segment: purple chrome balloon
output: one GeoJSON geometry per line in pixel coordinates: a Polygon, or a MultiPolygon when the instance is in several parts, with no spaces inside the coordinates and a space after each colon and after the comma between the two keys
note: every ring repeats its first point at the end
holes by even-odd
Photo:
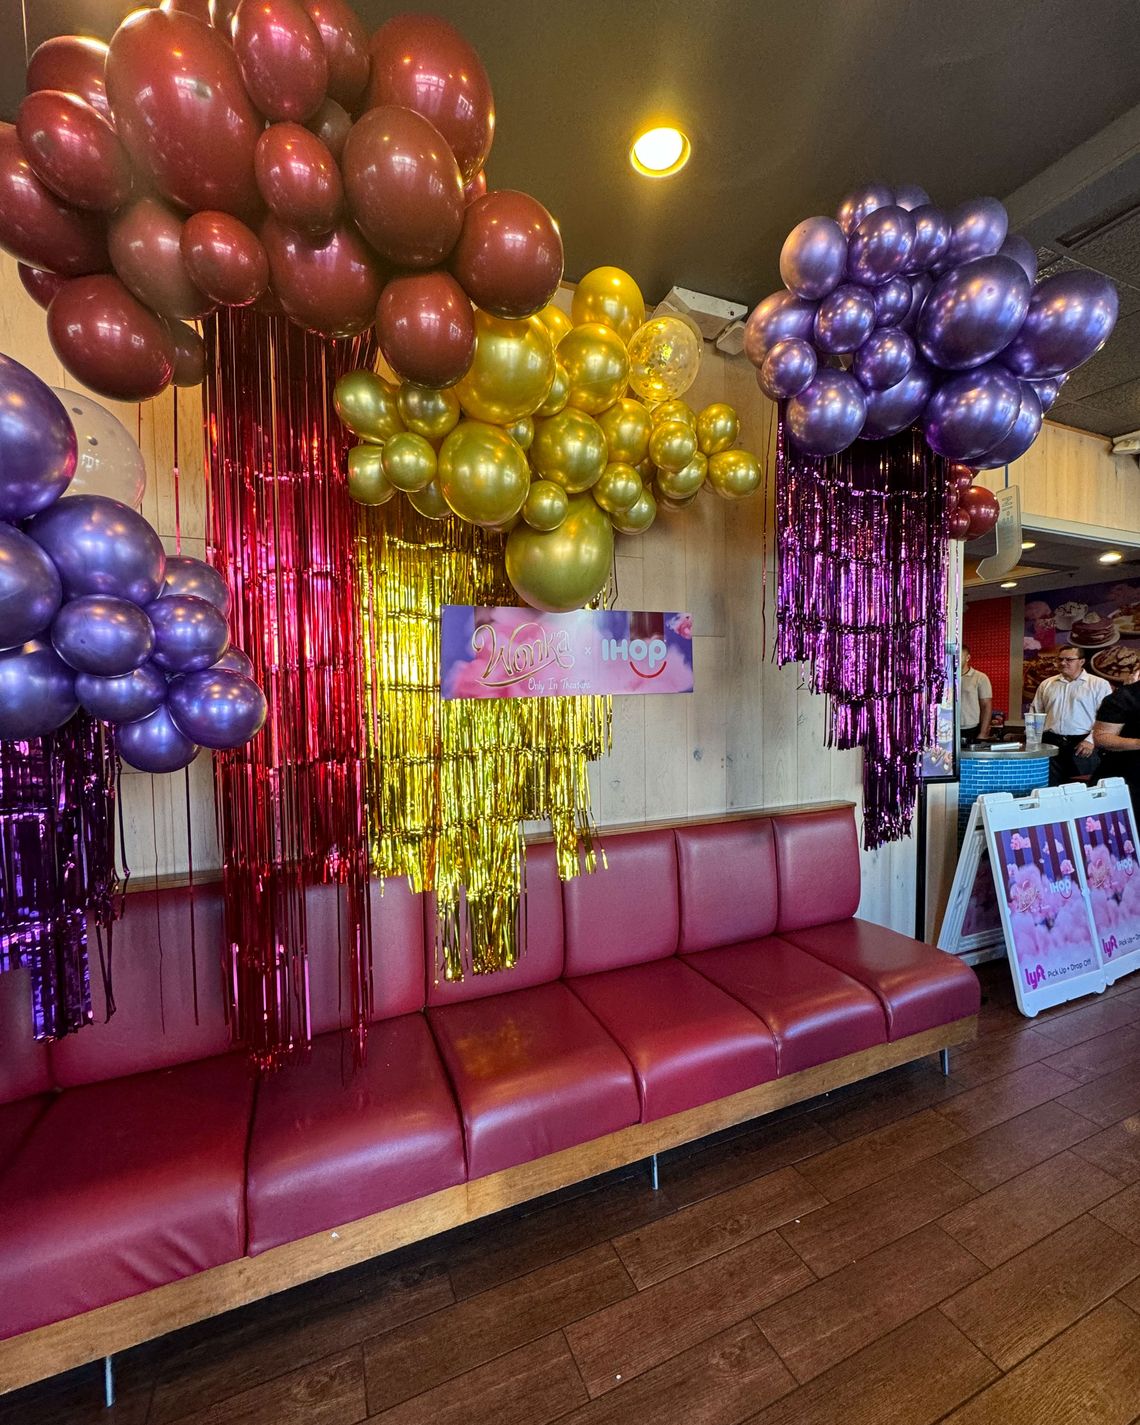
{"type": "Polygon", "coordinates": [[[875,324],[875,308],[870,292],[864,287],[854,283],[845,283],[836,289],[820,303],[814,326],[814,343],[819,351],[831,354],[852,352],[858,348],[870,333],[875,324]]]}
{"type": "Polygon", "coordinates": [[[915,226],[915,239],[905,270],[911,275],[926,271],[945,257],[953,234],[951,220],[942,210],[931,205],[923,205],[913,210],[911,216],[915,226]]]}
{"type": "Polygon", "coordinates": [[[1011,258],[1021,266],[1031,284],[1035,282],[1037,276],[1038,264],[1036,252],[1030,243],[1020,235],[1009,234],[999,250],[1000,254],[1011,258]]]}
{"type": "Polygon", "coordinates": [[[863,218],[850,238],[847,268],[849,278],[869,286],[876,286],[903,272],[913,249],[916,231],[913,219],[907,211],[896,205],[889,205],[878,209],[863,218]]]}
{"type": "Polygon", "coordinates": [[[924,272],[908,278],[911,289],[911,303],[908,311],[899,325],[910,334],[914,334],[925,301],[933,287],[933,278],[924,272]]]}
{"type": "Polygon", "coordinates": [[[895,385],[906,377],[915,359],[915,346],[910,336],[897,327],[887,327],[874,330],[855,353],[853,365],[854,374],[867,391],[882,390],[895,385]]]}
{"type": "Polygon", "coordinates": [[[1023,381],[1021,385],[1021,402],[1019,412],[1009,432],[999,444],[977,460],[975,464],[978,469],[996,468],[1010,464],[1026,452],[1035,441],[1041,429],[1043,418],[1042,406],[1036,392],[1030,383],[1023,381]]]}
{"type": "Polygon", "coordinates": [[[910,279],[902,275],[897,275],[872,289],[871,295],[875,306],[875,317],[878,328],[898,325],[909,313],[912,301],[912,288],[910,279]]]}
{"type": "Polygon", "coordinates": [[[911,369],[900,382],[889,388],[869,392],[867,398],[867,414],[860,438],[870,440],[883,439],[894,435],[910,426],[919,418],[934,389],[935,373],[916,353],[911,369]]]}
{"type": "Polygon", "coordinates": [[[46,735],[66,723],[77,710],[73,673],[49,645],[39,640],[32,640],[21,646],[0,652],[0,740],[27,739],[46,735]]]}
{"type": "Polygon", "coordinates": [[[55,616],[62,600],[62,587],[55,566],[41,547],[12,525],[0,521],[0,648],[16,647],[42,634],[55,616]]]}
{"type": "Polygon", "coordinates": [[[946,258],[951,266],[972,260],[997,254],[1006,238],[1008,229],[1008,216],[1004,207],[998,200],[990,197],[979,197],[958,205],[949,215],[953,230],[946,258]]]}
{"type": "Polygon", "coordinates": [[[828,217],[816,216],[804,220],[793,229],[784,242],[779,261],[780,276],[787,288],[799,297],[809,300],[817,300],[833,290],[843,278],[848,255],[847,242],[838,223],[828,217]]]}
{"type": "Polygon", "coordinates": [[[788,338],[811,339],[818,304],[800,298],[787,291],[780,291],[772,294],[759,303],[748,318],[745,331],[744,350],[749,360],[757,367],[761,365],[770,347],[778,341],[788,338]]]}
{"type": "Polygon", "coordinates": [[[225,669],[211,668],[171,680],[167,702],[173,720],[185,735],[202,746],[220,750],[237,748],[249,741],[263,727],[267,714],[266,699],[260,687],[250,678],[240,673],[225,669]]]}
{"type": "Polygon", "coordinates": [[[764,394],[773,400],[787,399],[798,394],[814,379],[818,365],[817,353],[808,341],[797,338],[788,338],[774,344],[768,351],[757,374],[757,382],[764,394]]]}
{"type": "Polygon", "coordinates": [[[81,673],[76,676],[75,689],[80,705],[92,716],[112,724],[135,722],[148,716],[165,703],[167,691],[166,675],[152,663],[148,662],[124,675],[107,677],[81,673]]]}
{"type": "Polygon", "coordinates": [[[254,670],[252,661],[245,653],[232,645],[211,667],[221,669],[228,669],[252,678],[254,670]]]}
{"type": "Polygon", "coordinates": [[[932,200],[925,190],[916,184],[907,183],[896,187],[895,192],[895,201],[898,206],[908,211],[912,211],[917,208],[931,205],[932,200]]]}
{"type": "Polygon", "coordinates": [[[1028,379],[1061,375],[1082,364],[1101,348],[1113,330],[1118,312],[1118,297],[1115,288],[1108,278],[1088,268],[1060,273],[1045,279],[1033,291],[1024,325],[1009,347],[1002,354],[1002,362],[1018,375],[1028,379]]]}
{"type": "Polygon", "coordinates": [[[225,653],[229,643],[228,625],[220,610],[204,598],[188,595],[171,595],[155,600],[146,610],[155,632],[153,659],[158,666],[169,674],[194,672],[210,667],[225,653]]]}
{"type": "Polygon", "coordinates": [[[182,556],[167,556],[164,580],[159,598],[174,595],[186,595],[203,598],[214,605],[224,616],[228,617],[232,603],[231,591],[222,575],[210,565],[199,559],[182,556]]]}
{"type": "Polygon", "coordinates": [[[174,722],[167,708],[163,705],[143,719],[123,724],[116,729],[116,746],[123,761],[140,771],[158,773],[177,771],[187,766],[199,752],[200,748],[184,735],[174,722]]]}
{"type": "Polygon", "coordinates": [[[29,522],[26,532],[50,555],[59,573],[66,598],[97,594],[126,599],[143,606],[156,597],[162,585],[166,558],[159,536],[141,515],[120,502],[98,495],[65,496],[29,522]]]}
{"type": "Polygon", "coordinates": [[[52,626],[51,641],[57,653],[74,671],[107,677],[120,676],[137,668],[149,658],[155,643],[154,631],[146,612],[128,600],[95,595],[73,599],[61,608],[52,626]]]}
{"type": "Polygon", "coordinates": [[[63,493],[74,475],[77,459],[77,437],[62,402],[38,376],[8,356],[0,355],[0,521],[21,521],[52,505],[63,493]]]}
{"type": "Polygon", "coordinates": [[[1064,373],[1058,376],[1041,378],[1028,379],[1027,383],[1035,389],[1041,405],[1043,413],[1048,411],[1056,401],[1063,386],[1068,377],[1068,373],[1064,373]]]}
{"type": "Polygon", "coordinates": [[[801,454],[816,457],[835,455],[852,443],[859,434],[866,416],[867,396],[856,379],[850,372],[826,370],[820,372],[804,391],[788,402],[785,417],[791,442],[801,454]]]}
{"type": "Polygon", "coordinates": [[[841,229],[846,237],[850,237],[864,217],[877,209],[894,204],[896,199],[893,190],[881,184],[870,184],[847,195],[838,209],[837,218],[841,229]]]}
{"type": "Polygon", "coordinates": [[[1030,283],[1021,267],[1011,257],[996,255],[969,261],[951,269],[938,279],[923,306],[916,328],[917,344],[927,359],[947,370],[963,370],[984,364],[1002,351],[1018,333],[1029,309],[1030,283]]]}
{"type": "Polygon", "coordinates": [[[935,451],[951,460],[971,464],[999,444],[1010,431],[1021,408],[1021,385],[1004,366],[993,363],[950,377],[931,397],[925,409],[923,420],[925,438],[935,451]]]}

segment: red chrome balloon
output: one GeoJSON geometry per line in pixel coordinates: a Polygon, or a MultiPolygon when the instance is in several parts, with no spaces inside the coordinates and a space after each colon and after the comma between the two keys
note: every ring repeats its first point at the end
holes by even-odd
{"type": "Polygon", "coordinates": [[[185,14],[138,9],[120,25],[111,42],[107,64],[107,87],[118,131],[133,159],[167,198],[190,210],[217,209],[243,214],[255,201],[253,154],[263,123],[245,92],[232,47],[214,30],[185,14]]]}
{"type": "Polygon", "coordinates": [[[161,0],[160,9],[167,12],[175,12],[188,14],[206,24],[212,23],[210,12],[210,0],[161,0]]]}
{"type": "Polygon", "coordinates": [[[447,387],[461,378],[471,365],[475,346],[475,330],[471,302],[454,278],[440,271],[395,276],[386,284],[377,306],[376,327],[383,354],[395,372],[403,378],[430,387],[447,387]]]}
{"type": "Polygon", "coordinates": [[[105,274],[78,278],[65,284],[49,307],[47,320],[49,337],[56,355],[72,375],[102,396],[127,401],[149,400],[171,383],[174,367],[175,348],[168,329],[155,314],[138,302],[117,277],[105,274]]]}
{"type": "Polygon", "coordinates": [[[215,303],[226,306],[245,306],[257,300],[267,289],[269,278],[268,259],[263,246],[253,231],[232,215],[217,211],[192,214],[183,225],[180,246],[187,269],[196,286],[215,303]]]}
{"type": "Polygon", "coordinates": [[[426,119],[406,107],[389,106],[371,109],[353,127],[346,142],[342,163],[348,206],[361,230],[381,255],[400,266],[430,267],[447,258],[460,234],[464,211],[462,180],[453,154],[438,130],[426,119]]]}
{"type": "Polygon", "coordinates": [[[271,213],[285,226],[313,236],[330,232],[336,225],[343,209],[344,191],[340,172],[330,151],[313,132],[297,124],[285,123],[269,126],[261,136],[255,152],[255,174],[259,191],[271,213]]]}
{"type": "Polygon", "coordinates": [[[28,64],[25,87],[28,93],[43,89],[73,93],[84,99],[107,118],[111,112],[105,84],[105,69],[109,46],[103,41],[72,35],[64,35],[45,40],[33,53],[28,64]]]}
{"type": "Polygon", "coordinates": [[[191,327],[182,321],[173,321],[167,324],[174,350],[173,384],[180,387],[197,386],[204,380],[206,359],[205,346],[202,337],[191,327]]]}
{"type": "Polygon", "coordinates": [[[328,63],[328,92],[330,97],[348,110],[355,110],[367,84],[369,72],[368,32],[345,0],[302,0],[303,6],[320,33],[328,63]]]}
{"type": "Polygon", "coordinates": [[[127,288],[145,305],[166,317],[185,318],[203,316],[215,305],[192,281],[181,251],[183,220],[175,211],[155,197],[146,196],[137,200],[114,218],[109,227],[109,248],[114,269],[127,288]]]}
{"type": "Polygon", "coordinates": [[[19,141],[14,125],[4,124],[0,126],[0,247],[27,264],[71,277],[105,270],[109,264],[103,223],[92,214],[80,212],[62,202],[35,175],[19,141]]]}
{"type": "Polygon", "coordinates": [[[485,171],[481,170],[464,183],[464,201],[468,206],[479,198],[483,197],[487,192],[487,180],[485,171]]]}
{"type": "Polygon", "coordinates": [[[436,15],[400,14],[387,21],[372,37],[369,46],[373,62],[365,107],[396,105],[408,107],[427,118],[441,132],[453,150],[465,180],[472,179],[485,162],[492,145],[495,121],[494,101],[486,70],[474,49],[454,27],[436,15]]]}
{"type": "Polygon", "coordinates": [[[545,207],[530,195],[510,190],[496,190],[468,205],[461,234],[450,260],[451,269],[474,304],[500,317],[521,318],[537,312],[551,300],[563,274],[563,246],[558,227],[545,207]]]}
{"type": "Polygon", "coordinates": [[[948,523],[950,537],[960,541],[965,541],[970,535],[970,515],[964,510],[959,508],[950,513],[948,523]]]}
{"type": "Polygon", "coordinates": [[[320,33],[299,0],[244,0],[235,13],[233,28],[233,45],[246,89],[257,108],[271,121],[305,121],[314,115],[325,99],[328,82],[328,63],[320,33]]]}
{"type": "Polygon", "coordinates": [[[959,503],[959,511],[965,512],[969,519],[969,538],[976,538],[992,530],[997,523],[1000,513],[1000,507],[993,493],[981,486],[971,486],[960,494],[959,503]]]}
{"type": "Polygon", "coordinates": [[[327,337],[355,336],[372,323],[384,280],[374,256],[352,225],[343,224],[323,238],[312,239],[284,227],[270,216],[262,222],[260,237],[268,255],[273,292],[287,315],[300,326],[327,337]]]}
{"type": "Polygon", "coordinates": [[[34,172],[55,194],[77,208],[110,212],[122,205],[130,194],[133,180],[129,157],[108,120],[83,98],[63,91],[43,89],[29,94],[20,105],[17,116],[17,134],[34,172]]]}
{"type": "Polygon", "coordinates": [[[23,287],[37,304],[46,309],[66,280],[56,274],[32,267],[18,262],[17,269],[23,287]]]}
{"type": "Polygon", "coordinates": [[[306,127],[318,137],[330,151],[336,161],[340,162],[347,137],[352,125],[352,118],[341,105],[332,99],[326,99],[315,115],[307,122],[306,127]]]}

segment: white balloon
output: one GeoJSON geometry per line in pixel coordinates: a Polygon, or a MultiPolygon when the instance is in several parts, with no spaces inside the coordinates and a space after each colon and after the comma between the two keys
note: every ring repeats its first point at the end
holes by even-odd
{"type": "Polygon", "coordinates": [[[135,439],[117,418],[88,396],[62,388],[51,388],[63,404],[77,436],[78,456],[76,472],[66,494],[95,494],[118,500],[134,509],[140,509],[146,488],[147,476],[144,458],[135,439]]]}

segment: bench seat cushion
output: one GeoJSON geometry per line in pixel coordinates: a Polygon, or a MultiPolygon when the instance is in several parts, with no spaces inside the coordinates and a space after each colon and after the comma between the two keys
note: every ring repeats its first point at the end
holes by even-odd
{"type": "Polygon", "coordinates": [[[0,1176],[2,1176],[13,1160],[32,1128],[51,1102],[51,1095],[42,1094],[21,1099],[0,1105],[0,1176]]]}
{"type": "Polygon", "coordinates": [[[254,1082],[242,1055],[227,1056],[70,1089],[53,1101],[0,1181],[0,1337],[6,1337],[116,1301],[242,1256],[246,1245],[244,1202],[245,1159],[254,1082]]]}
{"type": "Polygon", "coordinates": [[[628,1126],[640,1120],[640,1105],[632,1068],[619,1047],[564,983],[554,982],[499,995],[430,1008],[427,1013],[459,1105],[464,1129],[469,1177],[476,1178],[564,1149],[628,1126]]]}
{"type": "Polygon", "coordinates": [[[864,986],[779,936],[771,936],[684,957],[687,963],[763,1019],[775,1039],[779,1075],[786,1075],[887,1041],[886,1019],[878,999],[864,986]]]}
{"type": "Polygon", "coordinates": [[[738,1001],[676,958],[671,958],[568,980],[569,986],[618,1043],[634,1067],[640,1096],[642,1121],[664,1117],[747,1089],[776,1077],[776,1045],[766,1025],[738,1001]]]}
{"type": "Polygon", "coordinates": [[[784,938],[867,987],[880,999],[886,1015],[892,1041],[978,1013],[981,989],[976,974],[954,956],[889,929],[857,918],[829,924],[784,932],[784,938]]]}
{"type": "Polygon", "coordinates": [[[369,1030],[366,1064],[354,1069],[348,1037],[335,1031],[316,1037],[308,1061],[266,1076],[260,1085],[250,1140],[247,1199],[250,1254],[349,1222],[462,1182],[466,1176],[463,1143],[458,1113],[431,1034],[421,1012],[375,1023],[369,1030]]]}

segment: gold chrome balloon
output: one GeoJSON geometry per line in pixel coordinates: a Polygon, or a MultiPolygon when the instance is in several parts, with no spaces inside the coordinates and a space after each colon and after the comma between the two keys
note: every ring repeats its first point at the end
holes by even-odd
{"type": "Polygon", "coordinates": [[[528,450],[533,441],[535,430],[534,419],[528,416],[507,426],[507,431],[523,451],[528,450]]]}
{"type": "Polygon", "coordinates": [[[408,430],[430,441],[441,441],[458,423],[462,414],[458,398],[452,389],[435,389],[405,381],[398,390],[397,403],[401,419],[408,430]]]}
{"type": "Polygon", "coordinates": [[[704,407],[695,421],[700,451],[709,456],[728,450],[735,442],[739,434],[739,419],[735,409],[726,403],[718,402],[704,407]]]}
{"type": "Polygon", "coordinates": [[[564,366],[556,359],[554,377],[549,394],[546,399],[534,414],[538,418],[545,418],[556,414],[566,407],[570,388],[569,377],[564,366]]]}
{"type": "Polygon", "coordinates": [[[539,475],[560,485],[571,495],[585,491],[599,479],[607,462],[607,448],[605,438],[598,423],[583,411],[568,407],[557,414],[536,424],[535,437],[530,450],[531,462],[539,475]]]}
{"type": "Polygon", "coordinates": [[[334,392],[334,403],[338,416],[353,433],[364,439],[381,442],[402,429],[394,386],[371,371],[361,369],[347,373],[337,381],[334,392]]]}
{"type": "Polygon", "coordinates": [[[661,483],[659,479],[654,486],[654,494],[658,512],[664,511],[668,513],[681,512],[690,506],[697,498],[696,494],[677,499],[669,497],[661,487],[661,483]]]}
{"type": "Polygon", "coordinates": [[[744,498],[756,491],[761,483],[761,474],[757,459],[749,452],[738,448],[717,453],[708,458],[708,484],[721,496],[732,499],[744,498]]]}
{"type": "Polygon", "coordinates": [[[390,482],[383,469],[382,462],[382,447],[374,443],[366,443],[352,447],[348,453],[347,467],[348,471],[347,486],[351,498],[364,505],[377,506],[385,503],[395,495],[396,487],[390,482]]]}
{"type": "Polygon", "coordinates": [[[676,420],[688,425],[695,430],[697,421],[696,412],[684,401],[679,398],[663,402],[653,408],[652,415],[652,423],[656,425],[667,420],[676,420]]]}
{"type": "Polygon", "coordinates": [[[489,528],[499,528],[521,510],[530,486],[530,474],[525,454],[505,430],[482,422],[463,421],[444,441],[438,456],[438,483],[445,500],[453,512],[469,522],[489,528]]]}
{"type": "Polygon", "coordinates": [[[572,328],[574,323],[569,315],[552,301],[535,315],[546,325],[550,333],[553,345],[557,347],[558,343],[572,328]]]}
{"type": "Polygon", "coordinates": [[[652,425],[650,413],[640,401],[624,396],[597,418],[606,438],[610,461],[636,466],[646,457],[652,425]]]}
{"type": "Polygon", "coordinates": [[[629,359],[624,342],[612,328],[596,322],[573,328],[557,345],[558,360],[565,366],[569,380],[568,404],[593,415],[599,414],[615,403],[626,389],[629,375],[629,359]]]}
{"type": "Polygon", "coordinates": [[[698,451],[689,463],[680,470],[675,472],[662,468],[658,473],[656,484],[661,493],[669,499],[675,501],[684,501],[696,495],[706,478],[708,467],[708,459],[698,451]]]}
{"type": "Polygon", "coordinates": [[[549,395],[555,372],[554,350],[548,328],[537,316],[516,320],[496,317],[476,308],[475,313],[476,347],[472,364],[467,373],[453,388],[465,413],[475,420],[505,426],[537,411],[549,395]]]}
{"type": "Polygon", "coordinates": [[[569,506],[569,498],[562,487],[549,480],[536,480],[531,485],[522,509],[522,517],[532,528],[546,532],[556,529],[565,520],[569,506]]]}
{"type": "Polygon", "coordinates": [[[574,325],[599,323],[611,327],[626,344],[645,320],[645,308],[642,293],[633,278],[621,269],[611,266],[602,266],[591,271],[582,278],[573,294],[571,311],[574,325]]]}
{"type": "Polygon", "coordinates": [[[679,397],[691,386],[699,370],[702,342],[686,323],[675,317],[657,317],[643,324],[629,341],[630,376],[629,383],[637,395],[654,404],[679,397]]]}
{"type": "Polygon", "coordinates": [[[627,534],[639,534],[645,532],[654,522],[657,512],[657,505],[653,495],[646,487],[633,506],[628,510],[611,516],[613,526],[617,531],[627,534]]]}
{"type": "Polygon", "coordinates": [[[531,606],[548,612],[565,612],[582,607],[600,593],[610,576],[613,558],[613,530],[608,517],[588,494],[570,498],[565,519],[554,531],[540,532],[523,523],[517,526],[507,537],[505,554],[508,577],[518,593],[531,606]]]}
{"type": "Polygon", "coordinates": [[[593,497],[600,507],[610,514],[622,513],[631,508],[639,497],[644,487],[641,477],[629,464],[615,462],[607,465],[601,477],[591,490],[593,497]]]}
{"type": "Polygon", "coordinates": [[[664,421],[653,428],[649,443],[649,457],[661,471],[678,472],[691,462],[697,451],[697,435],[691,427],[679,421],[664,421]]]}
{"type": "Polygon", "coordinates": [[[453,512],[444,498],[437,477],[421,490],[407,493],[409,502],[424,518],[436,520],[450,518],[453,512]]]}
{"type": "Polygon", "coordinates": [[[427,439],[418,434],[407,431],[390,436],[381,448],[383,473],[397,490],[408,492],[420,490],[435,477],[437,468],[436,452],[427,439]]]}

